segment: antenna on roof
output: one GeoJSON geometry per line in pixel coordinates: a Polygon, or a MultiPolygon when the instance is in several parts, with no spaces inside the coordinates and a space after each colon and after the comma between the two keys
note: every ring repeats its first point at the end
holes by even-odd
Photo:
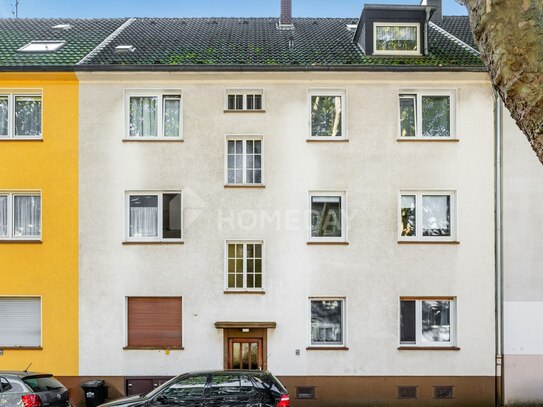
{"type": "Polygon", "coordinates": [[[32,362],[31,362],[24,371],[26,373],[32,364],[32,362]]]}
{"type": "Polygon", "coordinates": [[[17,17],[18,19],[18,14],[19,0],[15,0],[14,7],[13,5],[14,9],[13,13],[16,19],[17,17]]]}

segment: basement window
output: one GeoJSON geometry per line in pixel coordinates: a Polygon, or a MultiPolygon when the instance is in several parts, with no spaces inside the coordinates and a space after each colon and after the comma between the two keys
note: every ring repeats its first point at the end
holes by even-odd
{"type": "Polygon", "coordinates": [[[66,44],[66,41],[43,41],[32,41],[19,49],[18,48],[18,52],[33,53],[50,53],[55,52],[61,48],[66,44]]]}

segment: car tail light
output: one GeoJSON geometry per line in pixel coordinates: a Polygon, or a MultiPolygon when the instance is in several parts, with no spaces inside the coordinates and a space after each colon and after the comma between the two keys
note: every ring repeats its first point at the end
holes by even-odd
{"type": "Polygon", "coordinates": [[[22,398],[23,406],[26,407],[40,407],[43,405],[39,396],[35,394],[30,394],[28,395],[23,395],[22,398]]]}
{"type": "Polygon", "coordinates": [[[277,407],[290,407],[290,400],[289,395],[282,395],[280,400],[278,404],[277,403],[277,407]]]}

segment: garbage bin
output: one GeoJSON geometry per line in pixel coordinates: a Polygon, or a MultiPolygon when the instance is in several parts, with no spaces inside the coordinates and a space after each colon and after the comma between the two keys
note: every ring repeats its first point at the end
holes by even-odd
{"type": "Polygon", "coordinates": [[[104,380],[91,380],[93,381],[88,381],[82,384],[81,386],[84,392],[85,400],[87,407],[95,407],[99,405],[104,403],[107,397],[107,393],[104,380]]]}

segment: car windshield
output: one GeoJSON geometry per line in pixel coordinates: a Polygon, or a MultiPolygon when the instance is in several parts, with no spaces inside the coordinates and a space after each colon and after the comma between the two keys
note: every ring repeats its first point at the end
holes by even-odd
{"type": "Polygon", "coordinates": [[[34,376],[24,377],[22,380],[35,392],[41,392],[55,390],[59,390],[65,387],[57,380],[53,376],[49,375],[50,376],[34,376]]]}

